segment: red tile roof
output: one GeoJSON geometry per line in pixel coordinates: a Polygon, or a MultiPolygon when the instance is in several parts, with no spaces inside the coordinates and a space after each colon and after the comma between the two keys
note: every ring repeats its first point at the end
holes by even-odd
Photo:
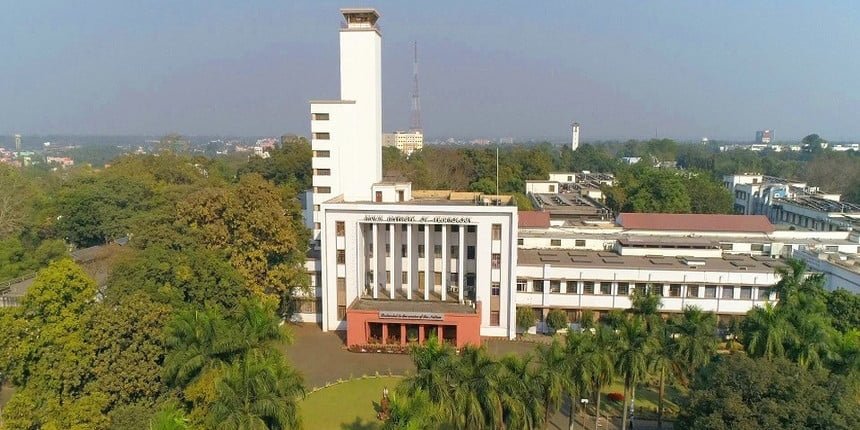
{"type": "Polygon", "coordinates": [[[548,228],[550,225],[550,213],[541,211],[518,211],[518,227],[523,228],[548,228]]]}
{"type": "Polygon", "coordinates": [[[717,232],[739,232],[770,233],[774,231],[774,227],[764,215],[733,215],[711,214],[674,214],[652,213],[621,213],[617,219],[616,223],[626,229],[655,230],[717,232]]]}

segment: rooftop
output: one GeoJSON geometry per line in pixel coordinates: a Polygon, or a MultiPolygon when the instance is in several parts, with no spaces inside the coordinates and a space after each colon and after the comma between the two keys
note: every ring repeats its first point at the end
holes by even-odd
{"type": "Polygon", "coordinates": [[[350,309],[357,310],[367,310],[389,312],[407,312],[430,313],[446,313],[475,314],[476,310],[471,306],[454,302],[431,301],[417,300],[394,300],[381,298],[379,299],[358,299],[354,301],[350,309]]]}
{"type": "Polygon", "coordinates": [[[733,215],[711,214],[673,214],[651,213],[621,213],[617,219],[617,224],[626,229],[678,231],[703,232],[736,232],[759,233],[770,233],[774,231],[774,227],[764,215],[733,215]]]}
{"type": "Polygon", "coordinates": [[[541,266],[548,264],[559,267],[596,268],[627,269],[663,270],[687,270],[737,272],[742,271],[749,272],[772,273],[784,264],[780,260],[767,257],[763,257],[743,255],[726,255],[721,258],[650,256],[624,256],[608,251],[549,250],[543,249],[518,249],[518,264],[526,266],[541,266]]]}
{"type": "Polygon", "coordinates": [[[541,211],[518,211],[518,228],[548,228],[550,225],[550,213],[541,211]]]}

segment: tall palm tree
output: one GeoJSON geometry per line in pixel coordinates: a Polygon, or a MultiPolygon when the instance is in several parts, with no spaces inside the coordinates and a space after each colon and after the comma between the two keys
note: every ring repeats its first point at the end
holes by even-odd
{"type": "Polygon", "coordinates": [[[430,401],[438,407],[445,418],[452,421],[459,417],[459,405],[455,404],[454,390],[459,384],[457,369],[458,359],[455,351],[450,345],[441,343],[435,337],[429,339],[424,345],[412,347],[409,352],[416,369],[415,374],[404,379],[398,386],[398,391],[403,395],[409,395],[421,391],[426,392],[430,401]]]}
{"type": "MultiPolygon", "coordinates": [[[[613,360],[615,349],[617,345],[617,336],[613,328],[605,325],[602,325],[593,336],[593,341],[590,348],[587,353],[587,357],[585,361],[590,368],[592,391],[595,398],[595,430],[598,430],[599,424],[601,405],[601,392],[602,388],[611,383],[615,373],[615,369],[613,360]]],[[[619,321],[619,327],[624,324],[623,319],[619,321]]]]}
{"type": "Polygon", "coordinates": [[[834,331],[827,318],[820,314],[812,314],[795,323],[795,329],[796,337],[792,343],[790,350],[791,358],[803,367],[811,369],[818,369],[823,367],[825,361],[830,358],[833,347],[834,331]]]}
{"type": "Polygon", "coordinates": [[[589,363],[589,352],[592,348],[593,342],[593,335],[582,333],[568,333],[565,349],[566,366],[568,371],[569,387],[569,398],[570,402],[569,411],[569,430],[574,430],[575,419],[580,398],[586,394],[590,386],[592,379],[592,370],[593,366],[589,363]]]}
{"type": "Polygon", "coordinates": [[[251,350],[242,358],[232,364],[217,384],[217,394],[210,408],[210,413],[207,419],[208,428],[223,430],[288,430],[301,428],[301,420],[298,403],[305,393],[302,377],[290,366],[286,363],[283,355],[273,350],[262,351],[251,350]]]}
{"type": "MultiPolygon", "coordinates": [[[[539,366],[532,355],[526,354],[525,356],[507,355],[501,359],[500,364],[499,386],[501,397],[504,426],[511,429],[537,429],[548,419],[545,414],[543,391],[544,373],[547,369],[539,366]]],[[[561,376],[564,378],[564,371],[561,376]]]]}
{"type": "Polygon", "coordinates": [[[671,328],[678,357],[686,366],[692,372],[708,363],[716,352],[717,344],[716,332],[717,320],[716,315],[711,312],[705,312],[696,306],[686,306],[680,318],[673,319],[671,328]]]}
{"type": "Polygon", "coordinates": [[[657,422],[658,429],[662,428],[664,409],[665,391],[665,387],[668,381],[675,380],[686,382],[686,377],[688,374],[686,367],[679,358],[675,338],[675,334],[672,330],[673,324],[662,324],[651,333],[654,338],[654,350],[650,357],[649,366],[651,373],[656,376],[658,385],[658,399],[657,422]]]}
{"type": "Polygon", "coordinates": [[[650,285],[643,289],[636,288],[631,299],[631,307],[630,312],[635,315],[641,316],[646,324],[646,328],[649,328],[653,325],[659,323],[659,310],[662,308],[661,297],[656,290],[657,287],[650,285]]]}
{"type": "Polygon", "coordinates": [[[833,347],[829,367],[835,372],[841,374],[860,374],[860,329],[853,329],[843,334],[836,333],[833,338],[833,347]]]}
{"type": "Polygon", "coordinates": [[[548,427],[551,413],[557,412],[565,394],[571,391],[571,381],[568,377],[570,361],[563,345],[555,338],[550,345],[539,345],[536,351],[536,362],[539,368],[537,379],[544,409],[544,416],[543,420],[544,428],[548,427]]]}
{"type": "Polygon", "coordinates": [[[498,383],[499,363],[495,361],[487,354],[485,348],[467,347],[462,350],[455,370],[459,379],[459,383],[454,390],[454,400],[459,409],[458,423],[461,427],[478,430],[499,428],[503,424],[502,415],[502,402],[498,383]]]}
{"type": "Polygon", "coordinates": [[[625,388],[624,399],[624,406],[622,418],[622,430],[627,430],[629,403],[634,392],[636,384],[642,379],[648,375],[648,360],[653,348],[654,338],[650,336],[642,317],[637,316],[626,320],[619,330],[619,339],[616,356],[616,366],[619,374],[623,376],[625,388]]]}
{"type": "Polygon", "coordinates": [[[166,345],[169,351],[164,359],[164,370],[165,382],[170,386],[176,386],[183,387],[197,379],[200,375],[208,370],[222,366],[228,359],[240,349],[237,345],[237,338],[218,311],[211,309],[203,310],[189,310],[180,312],[167,326],[166,345]]]}
{"type": "Polygon", "coordinates": [[[753,357],[763,357],[767,359],[771,359],[783,356],[785,352],[784,344],[793,336],[793,328],[780,308],[775,307],[770,302],[763,307],[756,307],[749,311],[747,318],[742,323],[743,338],[746,351],[753,357]]]}

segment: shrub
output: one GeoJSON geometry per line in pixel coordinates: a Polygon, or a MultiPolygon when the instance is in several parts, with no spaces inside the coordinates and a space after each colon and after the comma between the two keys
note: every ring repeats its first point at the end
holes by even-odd
{"type": "Polygon", "coordinates": [[[607,397],[610,401],[617,402],[622,402],[624,399],[624,395],[621,393],[616,392],[612,392],[607,395],[607,397]]]}
{"type": "Polygon", "coordinates": [[[533,310],[527,307],[517,307],[516,320],[517,326],[523,329],[527,329],[536,325],[537,320],[533,310]]]}
{"type": "Polygon", "coordinates": [[[585,330],[589,329],[594,328],[594,316],[593,311],[589,310],[583,310],[581,314],[580,323],[581,328],[585,330]]]}
{"type": "Polygon", "coordinates": [[[568,323],[567,314],[563,310],[557,309],[552,309],[548,314],[546,319],[547,325],[555,331],[568,327],[568,323]]]}

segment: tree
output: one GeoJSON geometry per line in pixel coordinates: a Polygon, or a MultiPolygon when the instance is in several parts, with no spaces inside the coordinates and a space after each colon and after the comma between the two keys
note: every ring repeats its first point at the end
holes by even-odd
{"type": "MultiPolygon", "coordinates": [[[[548,369],[535,363],[532,355],[526,354],[525,356],[507,355],[501,358],[499,372],[499,387],[501,392],[502,418],[504,428],[533,429],[539,428],[541,424],[546,422],[545,397],[541,391],[545,386],[540,382],[547,381],[543,377],[548,369]]],[[[561,371],[559,377],[564,378],[565,372],[561,371]]]]}
{"type": "Polygon", "coordinates": [[[185,415],[184,411],[174,403],[170,402],[163,405],[161,409],[152,417],[149,423],[149,430],[191,430],[190,421],[185,415]]]}
{"type": "Polygon", "coordinates": [[[702,370],[691,387],[689,399],[681,409],[679,427],[691,429],[761,429],[765,428],[794,429],[853,429],[860,420],[860,410],[857,406],[857,386],[844,378],[824,371],[811,371],[783,359],[770,360],[752,359],[739,353],[720,357],[702,370]]]}
{"type": "Polygon", "coordinates": [[[557,412],[564,395],[572,390],[568,376],[568,366],[571,364],[564,347],[558,340],[554,339],[550,345],[539,345],[536,349],[536,363],[539,369],[536,379],[536,385],[539,389],[544,411],[543,419],[544,429],[548,426],[551,413],[557,412]]]}
{"type": "Polygon", "coordinates": [[[649,285],[642,289],[636,288],[631,299],[631,306],[629,312],[642,318],[649,329],[654,326],[661,323],[660,318],[659,311],[662,307],[661,296],[654,290],[660,287],[649,285]]]}
{"type": "Polygon", "coordinates": [[[569,415],[569,429],[572,430],[574,426],[577,406],[580,402],[580,398],[585,395],[590,388],[592,380],[592,372],[593,368],[589,363],[589,354],[593,349],[593,336],[589,333],[569,333],[567,337],[565,346],[566,362],[570,384],[569,389],[570,396],[569,397],[570,406],[569,415]]]}
{"type": "Polygon", "coordinates": [[[23,227],[27,217],[27,205],[28,195],[30,191],[28,185],[23,177],[17,170],[10,166],[0,164],[0,239],[17,232],[23,227]]]}
{"type": "Polygon", "coordinates": [[[711,312],[706,312],[695,306],[687,306],[680,317],[673,320],[671,325],[678,358],[683,362],[685,367],[691,372],[707,364],[716,352],[717,343],[716,334],[717,317],[711,312]]]}
{"type": "Polygon", "coordinates": [[[517,326],[524,331],[528,330],[530,328],[535,326],[537,319],[532,309],[528,307],[518,307],[516,312],[516,320],[517,326]]]}
{"type": "Polygon", "coordinates": [[[547,324],[554,332],[568,327],[568,321],[566,312],[560,309],[553,309],[548,312],[546,319],[547,324]]]}
{"type": "Polygon", "coordinates": [[[674,333],[668,324],[661,324],[652,331],[654,338],[654,350],[650,357],[649,364],[649,369],[651,373],[657,377],[658,391],[657,425],[658,429],[662,429],[664,410],[665,388],[668,380],[684,380],[690,373],[683,364],[679,357],[677,350],[677,344],[674,338],[674,333]]]}
{"type": "Polygon", "coordinates": [[[435,428],[440,425],[437,408],[430,400],[426,392],[422,391],[418,391],[409,396],[392,396],[390,405],[389,416],[382,428],[384,430],[423,430],[429,428],[435,428]]]}
{"type": "Polygon", "coordinates": [[[837,289],[827,295],[827,309],[828,313],[831,318],[834,328],[843,333],[855,328],[860,327],[860,295],[855,294],[843,289],[837,289]]]}
{"type": "Polygon", "coordinates": [[[418,392],[425,392],[432,403],[438,407],[445,420],[452,421],[457,418],[459,405],[455,401],[452,387],[458,383],[457,375],[455,371],[457,364],[457,357],[453,348],[449,345],[439,343],[435,338],[431,338],[421,346],[415,346],[410,349],[410,356],[416,368],[415,373],[405,378],[397,388],[401,395],[412,395],[418,392]]]}
{"type": "Polygon", "coordinates": [[[484,348],[478,348],[467,346],[461,350],[458,364],[455,368],[458,383],[454,389],[454,400],[459,410],[459,416],[454,421],[459,427],[480,430],[498,428],[503,421],[501,391],[499,385],[499,363],[495,361],[489,356],[484,348]]]}
{"type": "MultiPolygon", "coordinates": [[[[599,424],[601,404],[601,389],[612,382],[615,374],[615,369],[613,360],[617,344],[617,340],[615,330],[605,325],[599,328],[593,336],[592,348],[588,351],[585,362],[590,366],[591,381],[592,389],[595,399],[595,426],[594,430],[598,430],[599,424]]],[[[625,323],[621,321],[621,326],[625,323]]]]}
{"type": "Polygon", "coordinates": [[[648,373],[648,360],[653,348],[653,338],[649,335],[645,323],[641,317],[634,317],[625,321],[619,331],[619,338],[616,355],[616,368],[619,374],[623,377],[625,389],[624,396],[624,403],[622,419],[622,430],[627,430],[629,403],[636,386],[648,373]]]}
{"type": "Polygon", "coordinates": [[[763,357],[767,359],[782,357],[785,352],[785,344],[793,334],[792,327],[781,310],[770,303],[766,303],[764,307],[756,307],[749,311],[741,326],[743,335],[742,339],[746,351],[753,357],[763,357]]]}
{"type": "Polygon", "coordinates": [[[286,363],[283,354],[277,351],[257,351],[251,350],[241,359],[232,364],[217,384],[217,394],[210,408],[211,412],[207,420],[208,428],[230,430],[270,429],[275,430],[300,429],[301,425],[298,402],[305,394],[302,377],[286,363]]]}
{"type": "Polygon", "coordinates": [[[269,158],[251,157],[246,164],[239,169],[238,173],[239,177],[251,173],[256,173],[277,185],[285,185],[297,191],[302,191],[311,188],[312,170],[311,166],[312,152],[311,145],[305,137],[286,136],[281,145],[276,149],[269,151],[269,158]]]}

